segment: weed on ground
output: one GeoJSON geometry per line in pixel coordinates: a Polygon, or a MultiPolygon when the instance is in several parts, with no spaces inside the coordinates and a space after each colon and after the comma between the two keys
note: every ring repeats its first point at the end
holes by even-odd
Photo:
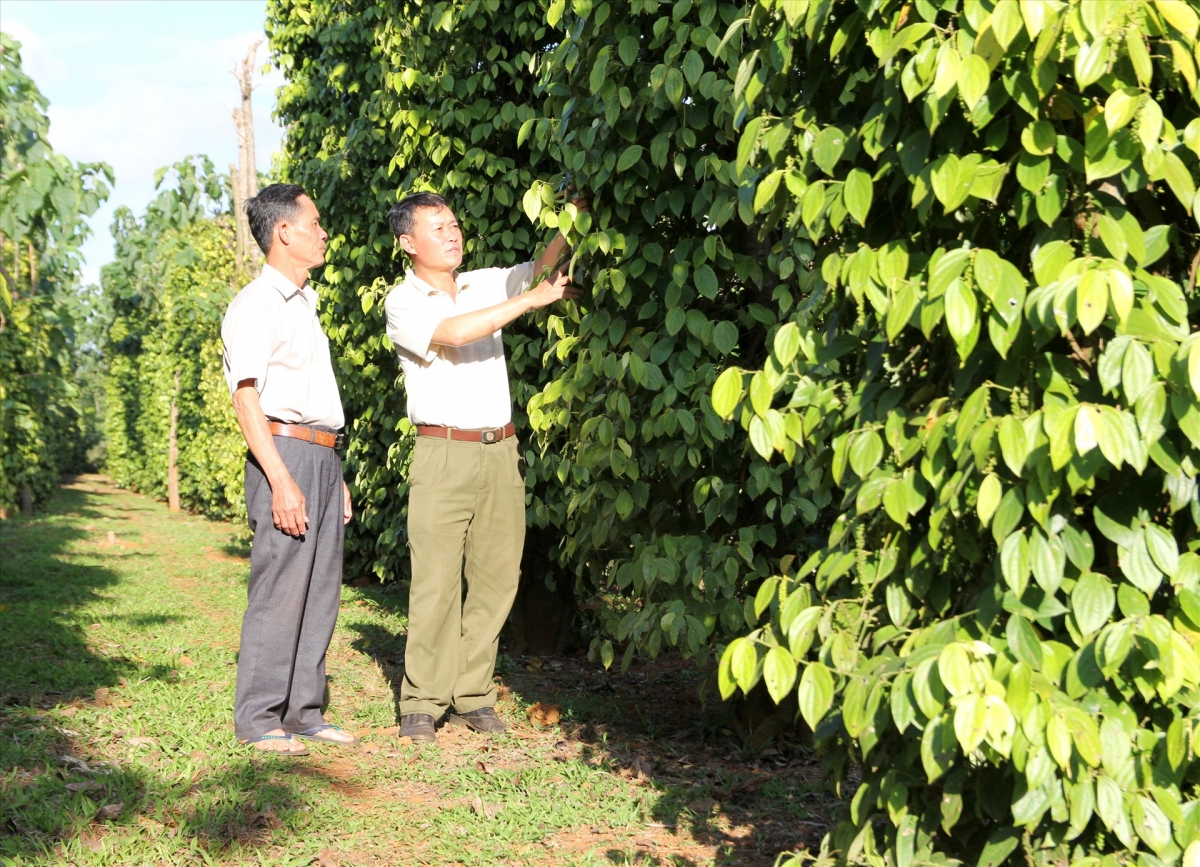
{"type": "Polygon", "coordinates": [[[0,522],[0,858],[7,865],[522,865],[771,865],[781,850],[816,845],[832,820],[834,803],[819,793],[819,770],[804,748],[775,745],[749,757],[700,698],[701,675],[677,659],[638,663],[624,674],[606,672],[581,656],[550,658],[500,657],[500,713],[513,727],[508,735],[491,738],[446,725],[436,746],[405,745],[397,739],[395,691],[401,672],[405,623],[403,588],[345,588],[337,631],[330,649],[327,719],[359,735],[356,748],[312,744],[310,757],[289,758],[253,753],[233,738],[231,714],[248,559],[233,526],[173,512],[151,499],[114,488],[99,476],[84,476],[65,486],[39,517],[0,522]]]}

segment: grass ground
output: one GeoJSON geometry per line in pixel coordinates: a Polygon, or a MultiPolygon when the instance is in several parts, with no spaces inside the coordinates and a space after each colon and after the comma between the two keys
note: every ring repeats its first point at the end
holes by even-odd
{"type": "Polygon", "coordinates": [[[775,748],[750,758],[731,749],[696,700],[696,674],[670,661],[635,666],[625,675],[610,674],[580,657],[500,660],[500,710],[513,732],[495,740],[447,726],[433,748],[398,744],[393,689],[403,655],[403,594],[376,588],[346,588],[329,661],[329,719],[360,735],[359,748],[312,745],[311,757],[287,759],[249,752],[235,743],[230,722],[247,561],[231,526],[181,514],[90,475],[66,486],[40,516],[0,523],[0,865],[398,865],[419,864],[644,865],[773,864],[777,852],[817,841],[829,823],[830,803],[817,793],[817,773],[804,752],[775,748]]]}

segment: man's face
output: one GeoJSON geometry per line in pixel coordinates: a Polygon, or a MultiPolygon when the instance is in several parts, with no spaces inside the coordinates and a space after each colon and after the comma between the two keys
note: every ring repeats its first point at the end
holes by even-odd
{"type": "Polygon", "coordinates": [[[452,211],[446,207],[436,208],[419,208],[414,215],[414,225],[411,233],[399,236],[401,247],[412,257],[414,262],[430,269],[452,271],[462,264],[462,232],[452,211]]]}
{"type": "Polygon", "coordinates": [[[323,264],[325,260],[327,234],[320,225],[318,211],[312,200],[306,195],[302,195],[297,200],[300,211],[296,219],[279,224],[281,237],[287,242],[289,252],[294,260],[311,269],[323,264]]]}

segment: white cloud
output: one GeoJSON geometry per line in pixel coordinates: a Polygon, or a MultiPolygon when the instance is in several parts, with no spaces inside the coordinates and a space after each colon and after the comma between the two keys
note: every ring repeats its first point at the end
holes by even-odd
{"type": "MultiPolygon", "coordinates": [[[[107,162],[114,168],[116,184],[108,203],[90,220],[94,236],[85,246],[85,280],[97,282],[100,266],[113,258],[109,226],[116,207],[123,204],[140,213],[154,193],[154,170],[194,154],[207,154],[220,172],[237,159],[237,138],[230,110],[240,102],[240,91],[231,71],[254,41],[265,39],[259,30],[202,38],[175,31],[127,41],[85,28],[34,29],[16,20],[5,20],[4,30],[23,42],[22,57],[25,68],[50,98],[50,140],[55,149],[78,162],[107,162]]],[[[254,95],[257,169],[270,170],[272,153],[280,147],[283,131],[271,120],[276,89],[284,83],[281,73],[273,70],[258,79],[254,95]]],[[[265,41],[257,56],[260,69],[267,56],[265,41]]]]}
{"type": "Polygon", "coordinates": [[[24,71],[33,78],[36,83],[44,87],[45,83],[66,80],[68,73],[65,64],[56,59],[44,40],[30,28],[18,21],[6,21],[3,26],[4,31],[21,43],[20,52],[24,71]]]}

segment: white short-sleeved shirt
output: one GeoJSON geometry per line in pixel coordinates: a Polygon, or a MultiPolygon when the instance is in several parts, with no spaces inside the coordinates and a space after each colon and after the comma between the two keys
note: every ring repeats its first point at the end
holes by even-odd
{"type": "Polygon", "coordinates": [[[309,286],[298,287],[280,272],[269,265],[264,265],[261,274],[238,293],[230,304],[223,321],[222,330],[224,372],[232,395],[240,381],[254,379],[262,409],[267,416],[288,423],[317,425],[339,430],[344,424],[344,414],[333,370],[328,339],[321,327],[317,313],[317,292],[309,286]]]}
{"type": "Polygon", "coordinates": [[[510,423],[513,414],[501,330],[469,345],[458,347],[431,344],[432,336],[438,325],[447,318],[492,307],[528,290],[535,274],[533,261],[509,268],[487,268],[456,274],[457,299],[433,287],[410,270],[405,279],[391,290],[386,300],[387,334],[396,346],[405,378],[408,416],[414,423],[468,429],[498,428],[510,423]]]}

